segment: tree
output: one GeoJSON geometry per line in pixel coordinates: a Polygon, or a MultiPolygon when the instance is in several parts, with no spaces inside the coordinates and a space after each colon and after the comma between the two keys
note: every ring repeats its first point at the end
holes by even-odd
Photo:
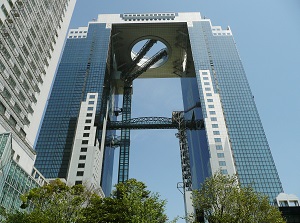
{"type": "Polygon", "coordinates": [[[110,222],[135,223],[162,223],[167,221],[167,217],[164,213],[165,201],[159,199],[159,195],[151,193],[146,188],[145,184],[134,179],[131,179],[125,182],[117,184],[116,188],[113,192],[111,197],[102,198],[94,192],[87,190],[83,185],[77,185],[70,187],[59,180],[52,181],[51,183],[42,187],[33,189],[26,194],[22,196],[23,203],[22,207],[27,209],[27,211],[3,212],[0,213],[5,219],[0,222],[7,223],[60,223],[106,223],[110,222]]]}
{"type": "Polygon", "coordinates": [[[104,198],[94,197],[91,201],[91,205],[83,210],[84,220],[79,222],[86,223],[84,222],[95,223],[113,222],[132,223],[162,223],[167,221],[167,217],[164,213],[165,201],[160,199],[158,194],[154,194],[147,190],[145,184],[134,179],[130,179],[125,182],[117,184],[115,189],[112,194],[112,197],[104,198]]]}
{"type": "Polygon", "coordinates": [[[282,217],[280,211],[274,206],[270,205],[268,197],[254,191],[254,190],[251,186],[245,187],[240,187],[237,177],[235,176],[224,175],[218,172],[208,179],[202,185],[201,189],[193,192],[193,204],[199,216],[204,218],[210,223],[281,223],[285,222],[282,217]]]}
{"type": "Polygon", "coordinates": [[[28,210],[22,212],[18,211],[1,213],[5,217],[4,223],[19,223],[17,222],[38,223],[42,222],[45,223],[73,223],[78,221],[82,216],[81,212],[84,205],[88,205],[90,198],[97,195],[90,192],[85,187],[81,185],[77,185],[70,187],[61,181],[57,179],[48,184],[42,187],[31,189],[28,193],[21,196],[23,203],[21,207],[28,210]]]}

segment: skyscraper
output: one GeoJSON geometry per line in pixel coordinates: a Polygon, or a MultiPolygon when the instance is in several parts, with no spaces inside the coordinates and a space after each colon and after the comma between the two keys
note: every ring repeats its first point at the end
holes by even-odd
{"type": "Polygon", "coordinates": [[[57,0],[53,1],[39,0],[26,1],[20,0],[0,0],[0,87],[0,137],[2,141],[0,156],[1,160],[0,170],[2,174],[0,182],[0,204],[8,208],[13,207],[18,207],[20,193],[24,193],[26,189],[41,184],[35,176],[38,171],[33,166],[36,158],[36,154],[32,147],[33,147],[43,113],[56,69],[76,0],[57,0]],[[4,151],[12,156],[5,162],[1,159],[6,157],[4,151]],[[38,182],[32,183],[35,179],[38,182]]]}
{"type": "Polygon", "coordinates": [[[273,200],[281,192],[282,188],[246,77],[230,28],[224,30],[218,26],[213,26],[209,19],[201,18],[200,13],[145,13],[139,14],[128,13],[119,15],[99,15],[98,20],[90,22],[88,26],[70,30],[66,45],[53,87],[36,147],[38,153],[37,166],[46,177],[67,177],[72,173],[73,182],[83,183],[86,172],[98,169],[102,171],[101,185],[105,195],[110,194],[113,154],[110,143],[120,145],[119,182],[128,179],[129,164],[130,128],[179,128],[179,132],[183,178],[186,190],[199,188],[204,179],[219,169],[225,174],[237,174],[242,185],[251,184],[257,191],[265,193],[273,200]],[[181,78],[184,109],[182,112],[175,112],[172,120],[155,118],[131,119],[131,95],[134,90],[131,83],[137,78],[167,78],[181,78]],[[104,160],[86,169],[88,146],[98,146],[104,160]],[[116,101],[117,95],[123,95],[123,105],[121,109],[116,109],[117,105],[116,101]],[[115,129],[121,129],[120,140],[110,140],[116,134],[115,129]],[[176,124],[180,118],[189,130],[185,131],[176,124]],[[97,127],[96,140],[91,131],[91,124],[97,127]],[[189,125],[187,123],[200,123],[204,121],[204,127],[189,125]],[[90,100],[88,95],[97,94],[97,100],[90,100]],[[78,119],[79,114],[85,114],[85,119],[78,119]],[[115,121],[120,113],[123,121],[115,121]],[[96,106],[86,106],[87,102],[96,106]]]}
{"type": "Polygon", "coordinates": [[[76,0],[42,1],[25,1],[19,0],[15,1],[9,0],[7,1],[1,0],[0,22],[1,36],[0,44],[1,48],[0,68],[1,74],[1,131],[12,131],[20,138],[26,138],[30,145],[34,143],[39,126],[39,121],[42,117],[43,112],[60,55],[64,42],[65,37],[75,4],[76,0]]]}

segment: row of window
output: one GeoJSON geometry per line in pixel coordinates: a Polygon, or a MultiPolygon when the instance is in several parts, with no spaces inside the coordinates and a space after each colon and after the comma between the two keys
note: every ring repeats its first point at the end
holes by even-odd
{"type": "MultiPolygon", "coordinates": [[[[84,175],[84,171],[83,170],[79,170],[78,172],[77,170],[76,176],[82,176],[84,175]]],[[[85,161],[86,159],[86,155],[80,155],[79,157],[79,161],[85,161]]],[[[87,152],[87,147],[81,147],[81,148],[80,152],[83,153],[87,152]]],[[[85,168],[85,163],[78,163],[78,168],[85,168]]],[[[88,142],[88,140],[84,140],[83,139],[82,144],[87,144],[88,142]]],[[[82,184],[82,182],[80,183],[76,183],[75,181],[75,185],[78,184],[82,184]]]]}
{"type": "Polygon", "coordinates": [[[67,38],[86,38],[88,36],[83,36],[85,35],[81,36],[70,36],[67,38]]]}
{"type": "MultiPolygon", "coordinates": [[[[84,155],[87,151],[87,147],[83,146],[86,145],[88,145],[89,140],[87,139],[83,139],[82,142],[82,146],[80,151],[81,153],[79,157],[79,160],[84,161],[86,160],[86,155],[84,155]]],[[[89,98],[88,105],[94,105],[95,103],[94,98],[95,100],[95,95],[89,95],[89,98]]],[[[84,171],[82,170],[78,170],[76,174],[76,176],[84,176],[84,171]]],[[[78,168],[85,168],[85,163],[78,163],[78,168]]],[[[83,133],[83,137],[85,138],[90,136],[90,133],[83,133]]],[[[93,115],[93,113],[87,112],[86,117],[92,117],[93,115]]],[[[90,130],[91,128],[91,126],[86,126],[85,125],[84,130],[90,130]]],[[[87,119],[86,118],[85,123],[91,123],[92,121],[91,119],[87,119]]],[[[75,185],[80,184],[82,184],[82,181],[75,181],[75,185]]],[[[93,111],[93,107],[88,107],[87,110],[89,111],[93,111]]]]}
{"type": "Polygon", "coordinates": [[[213,33],[214,36],[221,35],[232,35],[229,33],[213,33]]]}
{"type": "MultiPolygon", "coordinates": [[[[19,125],[18,127],[20,127],[19,131],[17,131],[17,121],[10,113],[8,120],[8,123],[12,126],[16,133],[20,135],[22,139],[24,137],[26,137],[26,134],[24,130],[19,125]]],[[[6,108],[4,104],[0,101],[0,115],[1,115],[5,118],[7,118],[5,114],[6,112],[6,108]]],[[[29,121],[25,115],[24,120],[26,124],[27,120],[29,123],[29,121]]]]}
{"type": "Polygon", "coordinates": [[[87,33],[87,31],[70,31],[71,34],[76,33],[74,34],[81,33],[87,33]]]}
{"type": "Polygon", "coordinates": [[[123,14],[123,17],[132,17],[147,16],[175,16],[175,14],[173,13],[157,13],[153,14],[149,13],[151,14],[123,14]]]}
{"type": "MultiPolygon", "coordinates": [[[[211,91],[211,88],[208,76],[207,77],[208,73],[206,72],[202,72],[202,75],[206,75],[201,77],[204,79],[205,91],[208,92],[206,91],[211,91]]],[[[217,143],[216,148],[216,150],[221,151],[223,151],[223,148],[221,144],[221,138],[214,138],[215,143],[217,143]]],[[[214,123],[212,125],[213,130],[214,128],[213,135],[216,136],[220,135],[219,127],[218,124],[214,123]]],[[[209,112],[210,116],[212,115],[213,117],[210,117],[210,118],[212,122],[213,121],[217,121],[217,117],[214,116],[215,115],[216,115],[216,111],[214,110],[209,110],[209,112]]],[[[217,152],[217,157],[221,159],[224,159],[225,157],[224,153],[222,152],[217,152]]],[[[222,167],[226,167],[226,161],[221,161],[223,160],[219,161],[218,162],[219,166],[222,167]]],[[[210,109],[214,109],[215,108],[214,104],[208,104],[208,108],[210,109]]],[[[227,169],[221,169],[222,174],[228,174],[228,173],[227,169]]],[[[207,101],[209,103],[213,103],[213,99],[212,98],[208,98],[207,101]]],[[[212,96],[212,93],[206,93],[206,96],[212,96]]]]}
{"type": "Polygon", "coordinates": [[[156,20],[154,21],[159,20],[174,20],[174,18],[157,18],[151,19],[153,18],[149,19],[123,19],[126,21],[151,21],[156,20]]]}

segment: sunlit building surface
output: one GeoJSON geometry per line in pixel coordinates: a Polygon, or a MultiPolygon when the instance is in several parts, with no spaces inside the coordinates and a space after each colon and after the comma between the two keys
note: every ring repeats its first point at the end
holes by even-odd
{"type": "Polygon", "coordinates": [[[20,138],[25,139],[33,146],[46,102],[67,31],[68,27],[75,4],[76,0],[41,1],[37,0],[29,1],[24,1],[20,0],[16,1],[11,0],[7,1],[1,0],[0,21],[0,30],[1,28],[0,43],[1,50],[0,57],[0,90],[1,130],[12,131],[20,138]]]}
{"type": "Polygon", "coordinates": [[[0,195],[1,199],[0,204],[9,208],[16,208],[20,202],[19,195],[28,189],[38,185],[31,177],[37,171],[34,167],[36,153],[33,149],[34,144],[52,83],[57,65],[63,45],[76,0],[33,0],[29,1],[21,0],[0,0],[0,114],[0,131],[1,137],[9,135],[11,142],[10,149],[6,149],[1,152],[8,151],[9,162],[6,165],[1,158],[1,172],[2,170],[0,195]]]}
{"type": "Polygon", "coordinates": [[[30,174],[24,169],[19,164],[20,156],[16,154],[12,147],[12,133],[2,133],[0,136],[0,156],[1,160],[0,167],[0,206],[9,209],[14,209],[18,210],[22,203],[20,199],[21,195],[28,192],[30,189],[42,186],[46,183],[46,179],[33,167],[33,168],[30,174]]]}
{"type": "Polygon", "coordinates": [[[73,183],[85,183],[85,176],[93,172],[95,179],[99,179],[98,173],[101,169],[100,184],[106,196],[110,194],[114,151],[113,146],[120,146],[119,171],[119,183],[129,178],[130,129],[139,128],[177,128],[179,132],[182,171],[184,186],[186,193],[186,206],[190,206],[189,195],[191,189],[197,189],[206,177],[219,170],[224,174],[238,174],[241,185],[252,185],[256,191],[266,194],[272,201],[283,190],[240,58],[230,28],[223,29],[219,26],[213,26],[209,19],[201,18],[200,13],[151,13],[139,14],[128,13],[122,14],[99,15],[97,20],[90,22],[88,26],[70,30],[60,65],[59,66],[35,150],[39,153],[36,164],[39,170],[47,177],[72,178],[73,183]],[[184,111],[173,113],[172,120],[154,117],[141,119],[131,117],[131,95],[134,89],[132,84],[136,78],[181,78],[184,111]],[[91,160],[87,154],[90,149],[103,159],[91,166],[91,160]],[[117,96],[123,101],[122,108],[118,108],[117,96]],[[120,134],[120,140],[115,136],[120,134]],[[152,49],[155,53],[149,54],[152,49]],[[95,95],[94,99],[89,96],[95,95]]]}

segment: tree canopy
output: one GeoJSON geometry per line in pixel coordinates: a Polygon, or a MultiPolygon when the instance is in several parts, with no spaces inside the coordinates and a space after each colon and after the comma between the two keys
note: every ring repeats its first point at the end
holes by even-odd
{"type": "Polygon", "coordinates": [[[2,214],[7,219],[2,222],[13,223],[23,222],[34,223],[73,223],[78,221],[81,217],[81,212],[83,205],[91,199],[92,193],[85,188],[85,187],[81,185],[77,185],[70,187],[61,181],[57,179],[48,184],[41,187],[32,189],[27,193],[21,196],[21,200],[23,201],[21,208],[26,209],[25,211],[17,211],[7,212],[2,214]]]}
{"type": "Polygon", "coordinates": [[[254,190],[251,186],[245,187],[241,187],[236,176],[223,175],[222,173],[218,172],[208,179],[202,185],[201,189],[193,192],[193,204],[197,212],[198,216],[203,217],[210,223],[283,223],[285,222],[281,215],[280,211],[274,206],[270,205],[268,197],[254,191],[254,190]]]}
{"type": "Polygon", "coordinates": [[[10,212],[2,212],[1,215],[5,218],[1,221],[4,223],[67,223],[105,223],[109,222],[136,223],[162,223],[167,221],[167,217],[164,212],[165,210],[165,201],[160,199],[158,194],[152,193],[146,189],[146,185],[134,179],[131,179],[123,183],[120,183],[116,185],[111,197],[102,198],[95,192],[89,190],[85,187],[81,185],[77,185],[70,187],[59,180],[52,181],[51,183],[42,187],[33,189],[22,196],[23,203],[22,208],[28,209],[23,212],[18,211],[10,212]]]}
{"type": "Polygon", "coordinates": [[[85,222],[98,223],[111,222],[134,223],[161,223],[167,221],[167,217],[164,213],[165,205],[165,201],[161,200],[160,199],[158,194],[154,194],[147,190],[145,184],[134,179],[130,179],[124,183],[120,183],[116,185],[116,188],[113,192],[111,197],[106,198],[102,199],[97,197],[91,200],[91,205],[83,210],[83,213],[85,217],[85,222]]]}

